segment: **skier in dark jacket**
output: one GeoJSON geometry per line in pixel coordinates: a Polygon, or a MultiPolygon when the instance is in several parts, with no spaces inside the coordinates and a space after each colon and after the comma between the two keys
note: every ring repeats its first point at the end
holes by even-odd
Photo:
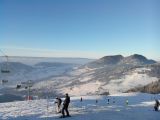
{"type": "Polygon", "coordinates": [[[66,117],[67,116],[68,117],[70,117],[69,110],[68,112],[68,107],[70,102],[70,98],[67,92],[66,94],[65,99],[63,103],[62,114],[62,118],[66,117]],[[65,117],[65,113],[64,111],[66,111],[66,116],[65,117]]]}
{"type": "Polygon", "coordinates": [[[109,105],[110,100],[108,97],[107,102],[109,105]]]}
{"type": "Polygon", "coordinates": [[[155,111],[159,111],[158,110],[160,104],[158,100],[156,98],[155,102],[155,106],[154,107],[155,111]]]}
{"type": "Polygon", "coordinates": [[[81,96],[80,102],[83,102],[81,101],[83,100],[81,96]]]}

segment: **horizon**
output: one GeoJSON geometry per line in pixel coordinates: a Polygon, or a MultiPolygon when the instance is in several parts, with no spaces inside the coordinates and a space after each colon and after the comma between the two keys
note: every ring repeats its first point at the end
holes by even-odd
{"type": "Polygon", "coordinates": [[[0,55],[0,57],[2,57],[6,56],[10,58],[11,57],[12,58],[13,57],[17,58],[15,57],[19,58],[17,57],[22,58],[49,58],[62,59],[84,59],[93,60],[97,60],[107,56],[115,56],[120,55],[125,58],[126,57],[128,57],[134,55],[140,55],[144,57],[149,60],[154,60],[158,62],[160,61],[155,59],[149,58],[141,54],[134,53],[136,54],[132,54],[125,56],[121,54],[109,55],[102,56],[99,58],[94,58],[80,57],[48,57],[34,56],[10,56],[4,55],[0,55]]]}
{"type": "Polygon", "coordinates": [[[109,1],[111,0],[82,0],[78,1],[70,0],[64,1],[66,0],[23,0],[25,1],[17,0],[0,0],[0,27],[1,25],[0,34],[0,48],[6,55],[11,56],[17,56],[50,57],[57,57],[80,58],[97,59],[104,56],[115,55],[121,54],[119,55],[128,56],[134,54],[139,54],[151,59],[158,61],[160,60],[160,54],[159,56],[160,47],[159,49],[160,41],[159,42],[160,34],[160,14],[158,13],[160,10],[159,5],[160,1],[156,0],[136,0],[132,1],[124,0],[121,1],[117,0],[109,1]]]}

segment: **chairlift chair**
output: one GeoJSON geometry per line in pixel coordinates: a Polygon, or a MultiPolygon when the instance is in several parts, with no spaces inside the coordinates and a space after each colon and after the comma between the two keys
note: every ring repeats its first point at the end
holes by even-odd
{"type": "Polygon", "coordinates": [[[3,84],[8,82],[8,80],[4,80],[4,79],[1,81],[3,84]]]}
{"type": "Polygon", "coordinates": [[[21,87],[21,85],[19,84],[17,84],[16,89],[20,89],[21,87]]]}
{"type": "Polygon", "coordinates": [[[10,73],[10,71],[8,70],[1,69],[1,73],[10,73]]]}

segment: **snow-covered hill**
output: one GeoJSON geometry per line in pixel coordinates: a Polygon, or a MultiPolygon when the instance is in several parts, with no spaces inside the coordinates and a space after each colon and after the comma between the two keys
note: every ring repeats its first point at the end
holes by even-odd
{"type": "MultiPolygon", "coordinates": [[[[73,69],[75,67],[80,66],[76,64],[64,63],[52,63],[44,62],[36,64],[31,66],[32,65],[28,65],[18,62],[9,62],[9,64],[7,68],[8,69],[10,70],[10,73],[0,73],[0,80],[9,80],[7,84],[10,85],[14,85],[22,83],[20,82],[25,82],[29,80],[36,81],[40,81],[48,79],[54,76],[60,76],[65,75],[68,71],[73,69]]],[[[5,63],[0,63],[1,66],[5,66],[5,63]]],[[[3,67],[2,68],[3,70],[3,67]]]]}
{"type": "Polygon", "coordinates": [[[149,60],[143,56],[135,54],[127,57],[124,57],[120,55],[112,56],[106,56],[98,60],[92,62],[88,64],[82,66],[75,70],[70,73],[74,77],[70,83],[72,83],[63,89],[62,88],[62,93],[66,91],[71,94],[76,96],[76,95],[97,94],[102,94],[108,92],[112,93],[110,94],[117,93],[121,93],[126,91],[130,89],[131,88],[143,86],[148,84],[159,80],[160,76],[160,64],[153,60],[149,60]]]}
{"type": "MultiPolygon", "coordinates": [[[[122,94],[117,94],[109,96],[83,96],[82,95],[83,100],[84,101],[80,102],[80,98],[81,96],[71,97],[71,102],[69,108],[70,113],[71,117],[65,118],[63,119],[72,120],[159,120],[160,118],[160,112],[155,112],[153,109],[154,103],[154,99],[160,99],[160,95],[156,95],[137,93],[124,93],[122,94]],[[128,105],[126,104],[126,100],[128,100],[128,105]],[[110,100],[108,105],[108,99],[110,100]],[[96,100],[98,101],[96,104],[96,100]]],[[[60,119],[61,114],[57,114],[56,112],[56,108],[54,103],[54,99],[43,99],[39,100],[27,101],[4,103],[0,103],[0,119],[3,120],[7,119],[8,120],[55,120],[60,119]]]]}
{"type": "MultiPolygon", "coordinates": [[[[36,84],[35,86],[38,86],[39,89],[39,86],[43,80],[45,84],[46,82],[44,81],[50,80],[56,80],[53,78],[64,76],[70,71],[76,67],[89,62],[93,60],[89,59],[81,58],[47,58],[27,57],[9,57],[8,59],[8,63],[6,63],[6,61],[5,57],[0,57],[0,70],[6,70],[6,69],[10,71],[9,73],[4,73],[0,72],[0,93],[3,94],[13,94],[22,96],[26,95],[27,91],[27,89],[24,89],[28,86],[27,84],[29,80],[31,80],[33,84],[33,85],[36,84]],[[17,85],[21,85],[21,87],[20,89],[16,89],[17,85]]],[[[44,93],[43,89],[40,90],[44,93]]],[[[47,87],[46,86],[45,91],[47,87]]],[[[35,87],[36,90],[37,87],[35,87]]]]}
{"type": "Polygon", "coordinates": [[[45,97],[46,92],[51,96],[62,95],[66,92],[70,93],[70,95],[74,96],[87,95],[104,94],[108,92],[111,94],[120,93],[124,92],[132,88],[139,87],[143,86],[148,84],[159,80],[160,76],[160,64],[153,60],[150,60],[141,55],[136,54],[126,57],[120,55],[112,56],[106,56],[97,60],[93,62],[82,65],[73,63],[64,63],[50,62],[42,61],[35,64],[30,65],[18,62],[14,62],[10,63],[11,73],[7,74],[0,74],[1,80],[8,80],[8,83],[4,83],[4,84],[0,86],[2,88],[0,92],[2,93],[8,93],[22,96],[27,95],[26,85],[21,83],[29,81],[27,80],[32,80],[33,84],[31,90],[31,94],[34,96],[45,97]],[[16,89],[16,84],[20,84],[23,86],[19,89],[16,89]]]}
{"type": "Polygon", "coordinates": [[[113,73],[116,71],[108,71],[103,70],[104,68],[95,69],[91,69],[87,68],[79,69],[78,70],[73,72],[72,74],[76,74],[78,76],[72,79],[74,79],[73,82],[71,82],[70,86],[69,86],[62,90],[62,94],[65,90],[66,91],[71,94],[76,96],[77,95],[96,94],[102,94],[105,92],[109,91],[111,94],[116,93],[121,93],[126,91],[131,88],[133,88],[139,86],[143,86],[155,81],[158,81],[158,77],[149,75],[148,72],[152,71],[151,69],[144,66],[139,68],[129,69],[129,70],[124,72],[120,71],[116,72],[118,73],[113,73]]]}
{"type": "Polygon", "coordinates": [[[135,54],[133,55],[129,55],[131,56],[124,57],[121,55],[105,56],[99,59],[94,61],[87,64],[85,65],[88,66],[90,68],[97,68],[107,66],[118,66],[122,65],[125,66],[123,65],[127,66],[125,65],[130,66],[134,66],[145,65],[152,64],[156,63],[156,61],[148,59],[145,57],[141,55],[135,54]]]}

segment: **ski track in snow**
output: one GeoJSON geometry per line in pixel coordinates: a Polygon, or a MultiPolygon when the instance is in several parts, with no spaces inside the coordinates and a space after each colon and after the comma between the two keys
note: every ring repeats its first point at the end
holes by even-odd
{"type": "MultiPolygon", "coordinates": [[[[121,93],[123,94],[118,94],[107,96],[82,96],[83,100],[84,101],[80,102],[80,97],[71,97],[71,101],[69,109],[70,113],[72,117],[64,118],[64,120],[117,120],[159,120],[160,118],[160,111],[158,112],[153,111],[154,101],[155,97],[156,98],[160,99],[160,95],[156,95],[137,93],[121,93]],[[126,105],[125,101],[128,100],[130,104],[126,105]],[[107,99],[110,99],[110,104],[107,103],[107,99]],[[96,103],[96,98],[98,101],[98,103],[96,103]],[[115,101],[115,103],[112,102],[115,101]]],[[[23,101],[19,101],[6,103],[0,103],[0,120],[6,119],[11,120],[57,120],[62,115],[60,114],[56,114],[55,104],[54,103],[54,99],[49,99],[48,102],[44,99],[40,99],[42,100],[23,101]],[[48,110],[47,108],[48,105],[48,110]]]]}

